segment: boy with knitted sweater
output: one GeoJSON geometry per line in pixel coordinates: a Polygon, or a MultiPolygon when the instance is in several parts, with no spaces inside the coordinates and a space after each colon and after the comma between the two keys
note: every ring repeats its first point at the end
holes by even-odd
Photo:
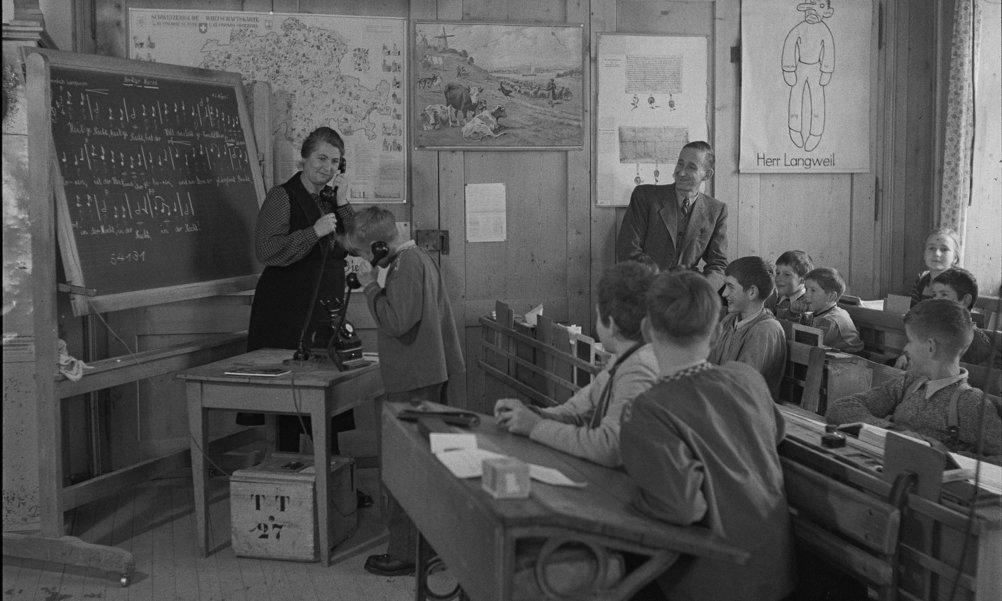
{"type": "Polygon", "coordinates": [[[969,312],[959,304],[945,299],[933,299],[919,303],[906,314],[904,321],[908,342],[905,348],[909,367],[905,375],[870,390],[837,400],[829,404],[826,416],[828,423],[862,422],[885,428],[912,433],[927,440],[938,442],[948,450],[974,456],[980,443],[982,458],[997,464],[1002,458],[1002,421],[997,410],[983,392],[967,384],[967,371],[959,366],[959,358],[971,341],[973,324],[969,312]]]}
{"type": "Polygon", "coordinates": [[[706,361],[720,310],[719,296],[706,279],[695,272],[660,273],[649,290],[643,329],[657,356],[661,378],[653,387],[638,396],[623,414],[620,442],[624,468],[641,490],[633,505],[638,511],[655,519],[682,526],[699,525],[721,537],[722,541],[751,553],[748,565],[741,566],[725,561],[685,555],[656,579],[659,587],[669,599],[729,601],[779,601],[794,590],[795,561],[783,475],[777,448],[784,435],[783,419],[761,375],[745,363],[731,362],[718,366],[706,361]]]}

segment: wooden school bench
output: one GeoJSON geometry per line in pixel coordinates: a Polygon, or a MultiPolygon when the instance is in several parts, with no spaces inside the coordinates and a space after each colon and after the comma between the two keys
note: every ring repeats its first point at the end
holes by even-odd
{"type": "Polygon", "coordinates": [[[819,417],[797,407],[785,405],[781,408],[785,418],[787,435],[780,447],[795,536],[801,549],[822,558],[825,563],[861,581],[877,591],[881,599],[933,600],[949,598],[956,579],[957,599],[984,601],[1001,598],[1002,588],[1002,504],[998,495],[990,494],[972,506],[967,505],[971,486],[955,481],[950,493],[941,493],[937,478],[942,479],[942,468],[931,477],[924,473],[915,480],[907,472],[921,472],[926,468],[906,469],[887,477],[884,450],[850,441],[844,448],[830,449],[820,445],[825,423],[819,417]]]}
{"type": "MultiPolygon", "coordinates": [[[[946,599],[967,542],[968,550],[960,574],[957,599],[996,599],[1002,591],[998,566],[1002,561],[1002,507],[997,500],[977,509],[973,521],[967,522],[968,509],[956,498],[923,498],[908,477],[889,481],[883,477],[883,452],[852,446],[841,449],[826,449],[819,444],[825,423],[814,411],[822,410],[825,398],[864,390],[900,375],[901,370],[857,356],[840,353],[826,353],[822,348],[790,340],[788,359],[791,367],[804,368],[798,375],[788,369],[785,387],[799,391],[809,407],[782,406],[788,435],[780,448],[795,536],[802,551],[813,555],[872,588],[883,599],[946,599]]],[[[490,376],[503,379],[507,386],[519,391],[528,385],[516,378],[516,367],[533,367],[540,380],[549,382],[553,376],[544,366],[579,360],[545,344],[534,345],[517,330],[485,317],[482,361],[494,363],[490,376]],[[514,344],[526,344],[537,353],[531,363],[517,355],[514,344]]]]}

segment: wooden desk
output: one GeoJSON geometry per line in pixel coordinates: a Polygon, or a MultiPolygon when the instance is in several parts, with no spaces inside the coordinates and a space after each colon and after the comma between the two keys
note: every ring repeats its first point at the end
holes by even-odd
{"type": "MultiPolygon", "coordinates": [[[[610,555],[620,551],[644,556],[643,564],[603,590],[593,581],[589,589],[567,597],[610,600],[625,599],[672,564],[683,553],[745,563],[749,554],[726,544],[702,527],[676,527],[644,517],[627,507],[638,491],[626,473],[593,464],[498,429],[490,416],[481,416],[481,425],[469,431],[476,433],[479,447],[559,470],[573,480],[588,482],[585,488],[557,487],[533,481],[529,499],[497,500],[481,489],[481,479],[457,479],[431,452],[416,424],[397,420],[398,404],[387,404],[382,411],[382,432],[383,482],[421,531],[421,539],[431,545],[472,600],[481,601],[506,601],[523,598],[513,583],[516,573],[516,551],[532,543],[544,543],[539,562],[545,565],[546,545],[585,544],[596,557],[599,568],[594,580],[600,580],[610,555]]],[[[417,599],[426,599],[421,583],[428,557],[419,550],[417,599]]]]}
{"type": "MultiPolygon", "coordinates": [[[[921,495],[922,484],[904,494],[893,568],[901,580],[891,585],[900,598],[928,600],[947,598],[961,564],[957,599],[996,600],[1002,596],[1002,509],[997,503],[975,509],[969,523],[969,510],[943,498],[926,498],[921,495]]],[[[873,499],[889,502],[894,498],[892,483],[883,476],[883,450],[851,439],[845,448],[831,449],[822,447],[819,441],[824,428],[821,418],[798,407],[784,405],[781,409],[786,417],[787,436],[779,448],[787,480],[794,480],[787,461],[818,474],[834,488],[843,484],[873,499]]],[[[838,527],[824,531],[849,540],[852,532],[872,525],[872,518],[845,518],[845,507],[833,506],[828,502],[814,503],[811,509],[825,524],[840,523],[838,527]]],[[[840,560],[852,564],[850,553],[842,553],[840,560]]]]}
{"type": "Polygon", "coordinates": [[[316,470],[316,500],[321,562],[329,564],[331,553],[328,530],[330,486],[329,469],[319,468],[330,464],[331,433],[330,418],[382,394],[383,390],[377,363],[373,363],[357,369],[341,372],[332,367],[291,367],[292,373],[278,377],[226,376],[225,371],[238,366],[259,366],[280,364],[291,356],[292,350],[262,349],[187,370],[178,374],[178,378],[186,381],[191,447],[192,474],[194,485],[198,554],[205,557],[209,548],[209,534],[206,521],[208,498],[205,450],[209,441],[207,413],[210,409],[286,414],[298,412],[311,418],[316,470]]]}

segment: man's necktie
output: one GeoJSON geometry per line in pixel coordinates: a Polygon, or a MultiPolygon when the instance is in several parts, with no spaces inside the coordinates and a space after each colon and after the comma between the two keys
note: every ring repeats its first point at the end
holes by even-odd
{"type": "Polygon", "coordinates": [[[684,198],[683,201],[682,212],[684,216],[688,216],[689,212],[691,208],[691,202],[688,198],[684,198]]]}

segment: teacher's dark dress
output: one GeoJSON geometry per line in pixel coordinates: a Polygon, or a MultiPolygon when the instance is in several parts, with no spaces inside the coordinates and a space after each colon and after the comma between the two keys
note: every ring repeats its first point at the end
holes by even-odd
{"type": "MultiPolygon", "coordinates": [[[[342,300],[345,286],[344,278],[346,250],[340,245],[331,241],[331,236],[326,236],[317,242],[306,256],[288,265],[267,265],[260,277],[255,292],[248,333],[248,351],[266,347],[296,349],[303,326],[309,311],[309,303],[322,267],[323,277],[318,298],[307,333],[312,333],[326,312],[320,301],[335,299],[342,300]],[[327,257],[324,266],[325,246],[327,257]]],[[[310,228],[325,213],[334,212],[334,189],[329,187],[317,197],[307,192],[298,173],[279,188],[286,193],[289,203],[289,233],[310,228]]],[[[343,212],[349,219],[352,212],[349,204],[338,210],[339,220],[344,221],[343,212]]]]}
{"type": "MultiPolygon", "coordinates": [[[[248,351],[264,348],[296,349],[310,309],[310,302],[317,279],[322,274],[317,300],[306,333],[305,347],[310,348],[310,339],[327,313],[321,302],[343,299],[346,250],[329,235],[317,240],[311,228],[323,214],[337,212],[339,223],[350,221],[353,211],[350,204],[335,208],[336,189],[328,186],[319,194],[313,195],[304,186],[299,172],[286,182],[270,190],[259,217],[255,245],[259,259],[266,264],[256,287],[248,331],[248,351]],[[273,222],[271,209],[284,200],[289,206],[287,235],[303,231],[296,241],[289,240],[289,246],[309,250],[305,255],[283,265],[269,257],[263,257],[263,246],[281,225],[273,222]]],[[[298,418],[279,416],[279,445],[285,450],[297,450],[300,427],[298,418]]],[[[353,413],[349,411],[334,418],[334,428],[337,432],[354,428],[353,413]]],[[[249,425],[262,423],[261,417],[254,414],[238,414],[238,423],[249,425]]]]}

